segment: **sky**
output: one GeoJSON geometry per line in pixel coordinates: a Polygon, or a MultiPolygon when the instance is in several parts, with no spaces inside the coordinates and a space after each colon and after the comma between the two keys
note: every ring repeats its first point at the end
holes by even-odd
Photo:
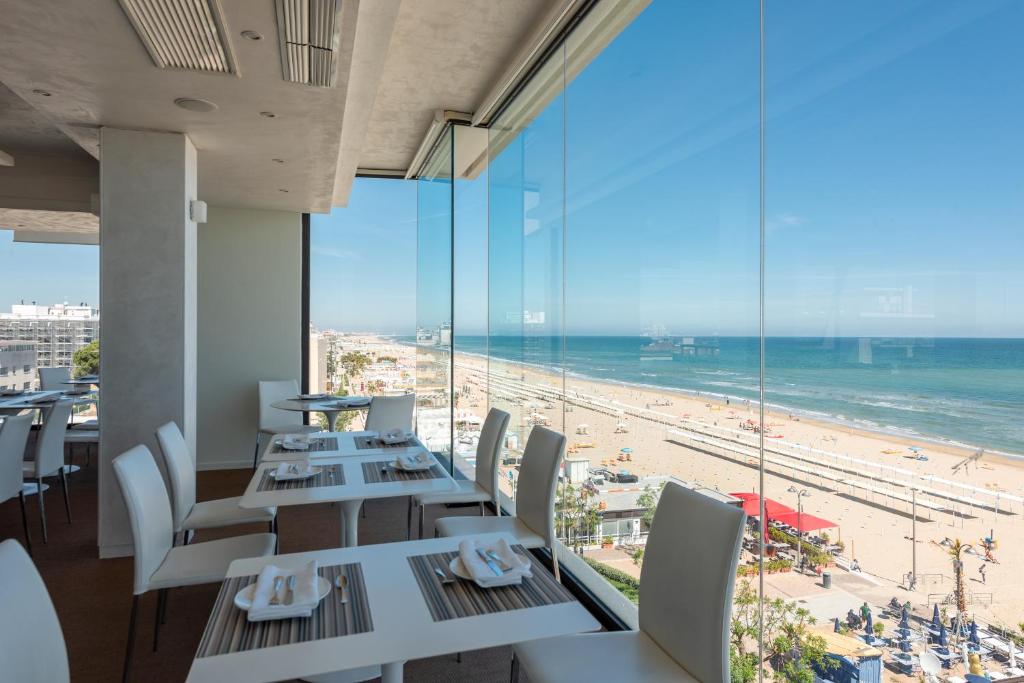
{"type": "MultiPolygon", "coordinates": [[[[655,0],[530,121],[501,122],[525,129],[495,156],[481,177],[455,182],[455,245],[443,231],[449,206],[436,200],[437,183],[418,207],[416,182],[357,178],[349,207],[312,217],[312,319],[319,326],[403,335],[442,321],[453,294],[445,273],[455,253],[454,321],[459,334],[521,329],[525,309],[530,334],[639,334],[655,328],[675,335],[757,334],[760,204],[758,2],[694,3],[655,0]],[[417,247],[417,212],[424,228],[417,247]]],[[[764,206],[766,332],[778,336],[1024,336],[1024,139],[1019,122],[1024,119],[1024,3],[1011,0],[919,0],[822,3],[817,0],[769,0],[766,7],[764,206]]],[[[52,297],[72,287],[61,273],[33,279],[31,260],[0,242],[0,305],[7,299],[52,297]],[[21,267],[21,282],[5,274],[9,262],[21,267]]]]}
{"type": "Polygon", "coordinates": [[[74,304],[84,302],[98,307],[99,299],[98,265],[99,257],[98,247],[93,245],[59,245],[20,243],[13,242],[13,232],[0,227],[0,312],[9,312],[12,304],[37,302],[41,305],[68,302],[74,304]]]}

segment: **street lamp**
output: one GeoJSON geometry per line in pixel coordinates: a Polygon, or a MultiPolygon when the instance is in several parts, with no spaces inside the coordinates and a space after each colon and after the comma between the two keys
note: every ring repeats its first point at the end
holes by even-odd
{"type": "Polygon", "coordinates": [[[802,573],[802,497],[810,497],[810,493],[805,489],[799,489],[791,485],[786,492],[797,494],[797,511],[798,515],[797,520],[797,571],[802,573]]]}

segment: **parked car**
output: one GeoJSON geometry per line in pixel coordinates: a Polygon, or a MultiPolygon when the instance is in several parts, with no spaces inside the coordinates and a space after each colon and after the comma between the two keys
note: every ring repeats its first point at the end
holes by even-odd
{"type": "Polygon", "coordinates": [[[618,483],[638,483],[639,479],[637,475],[631,473],[627,470],[624,469],[619,471],[617,475],[615,475],[616,479],[614,480],[618,483]]]}

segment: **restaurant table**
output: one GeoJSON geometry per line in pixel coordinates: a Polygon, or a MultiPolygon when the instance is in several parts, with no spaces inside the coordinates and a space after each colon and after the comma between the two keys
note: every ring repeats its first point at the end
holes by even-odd
{"type": "Polygon", "coordinates": [[[72,378],[61,383],[74,386],[100,386],[100,377],[91,375],[77,378],[72,378]]]}
{"type": "Polygon", "coordinates": [[[0,396],[0,414],[16,414],[24,410],[28,410],[48,408],[55,401],[63,397],[62,391],[49,390],[47,391],[27,391],[21,394],[13,396],[0,396]]]}
{"type": "Polygon", "coordinates": [[[328,430],[333,432],[337,417],[343,412],[368,409],[370,404],[370,397],[347,396],[343,397],[330,397],[323,399],[302,399],[297,397],[293,399],[286,399],[272,403],[271,407],[282,410],[309,413],[323,413],[327,421],[328,430]]]}
{"type": "Polygon", "coordinates": [[[432,573],[457,553],[460,541],[470,538],[492,542],[502,536],[512,544],[515,540],[501,533],[466,537],[451,537],[237,560],[231,563],[189,672],[188,683],[221,683],[225,681],[274,681],[292,679],[345,678],[344,673],[363,673],[369,667],[381,666],[382,683],[397,683],[402,680],[405,661],[597,630],[601,625],[538,561],[521,548],[516,549],[532,560],[532,577],[519,586],[484,589],[461,579],[445,585],[432,573]],[[253,581],[267,563],[288,569],[301,567],[315,558],[322,575],[329,578],[343,570],[349,578],[349,603],[339,610],[339,592],[334,586],[309,618],[251,624],[232,602],[235,592],[253,581]]]}
{"type": "Polygon", "coordinates": [[[341,510],[341,547],[357,546],[359,510],[364,500],[457,491],[458,485],[441,463],[423,448],[433,461],[431,469],[421,472],[406,472],[389,466],[395,460],[393,455],[375,452],[365,455],[336,455],[322,458],[310,458],[311,464],[322,469],[320,473],[307,479],[277,482],[268,474],[279,466],[280,462],[263,462],[259,464],[238,505],[243,508],[277,507],[337,502],[341,510]]]}
{"type": "Polygon", "coordinates": [[[297,450],[287,449],[279,445],[282,437],[278,436],[268,441],[260,458],[261,462],[277,462],[308,459],[314,461],[332,457],[360,455],[389,455],[393,457],[402,453],[412,453],[425,447],[414,434],[406,444],[389,445],[379,441],[377,432],[369,431],[353,431],[331,432],[323,431],[310,434],[310,448],[306,450],[297,450]]]}

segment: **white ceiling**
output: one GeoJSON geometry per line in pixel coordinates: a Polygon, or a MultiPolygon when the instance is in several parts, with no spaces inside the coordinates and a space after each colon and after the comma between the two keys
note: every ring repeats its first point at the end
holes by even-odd
{"type": "Polygon", "coordinates": [[[24,102],[0,89],[0,107],[20,110],[19,123],[0,133],[0,148],[48,146],[52,153],[75,154],[57,129],[98,158],[98,129],[102,126],[185,132],[199,149],[200,198],[214,205],[320,212],[345,199],[356,167],[405,170],[438,108],[471,111],[529,34],[551,9],[553,0],[344,0],[342,7],[342,34],[338,83],[334,88],[313,88],[282,80],[273,3],[269,0],[221,0],[230,41],[239,66],[240,76],[162,70],[155,67],[116,0],[0,0],[4,29],[0,47],[0,81],[24,102]],[[203,98],[219,105],[213,113],[193,113],[174,106],[178,97],[203,98]],[[253,42],[239,36],[242,30],[257,30],[265,39],[253,42]],[[40,89],[52,93],[48,98],[32,92],[40,89]],[[262,111],[274,112],[275,118],[260,117],[262,111]]]}

